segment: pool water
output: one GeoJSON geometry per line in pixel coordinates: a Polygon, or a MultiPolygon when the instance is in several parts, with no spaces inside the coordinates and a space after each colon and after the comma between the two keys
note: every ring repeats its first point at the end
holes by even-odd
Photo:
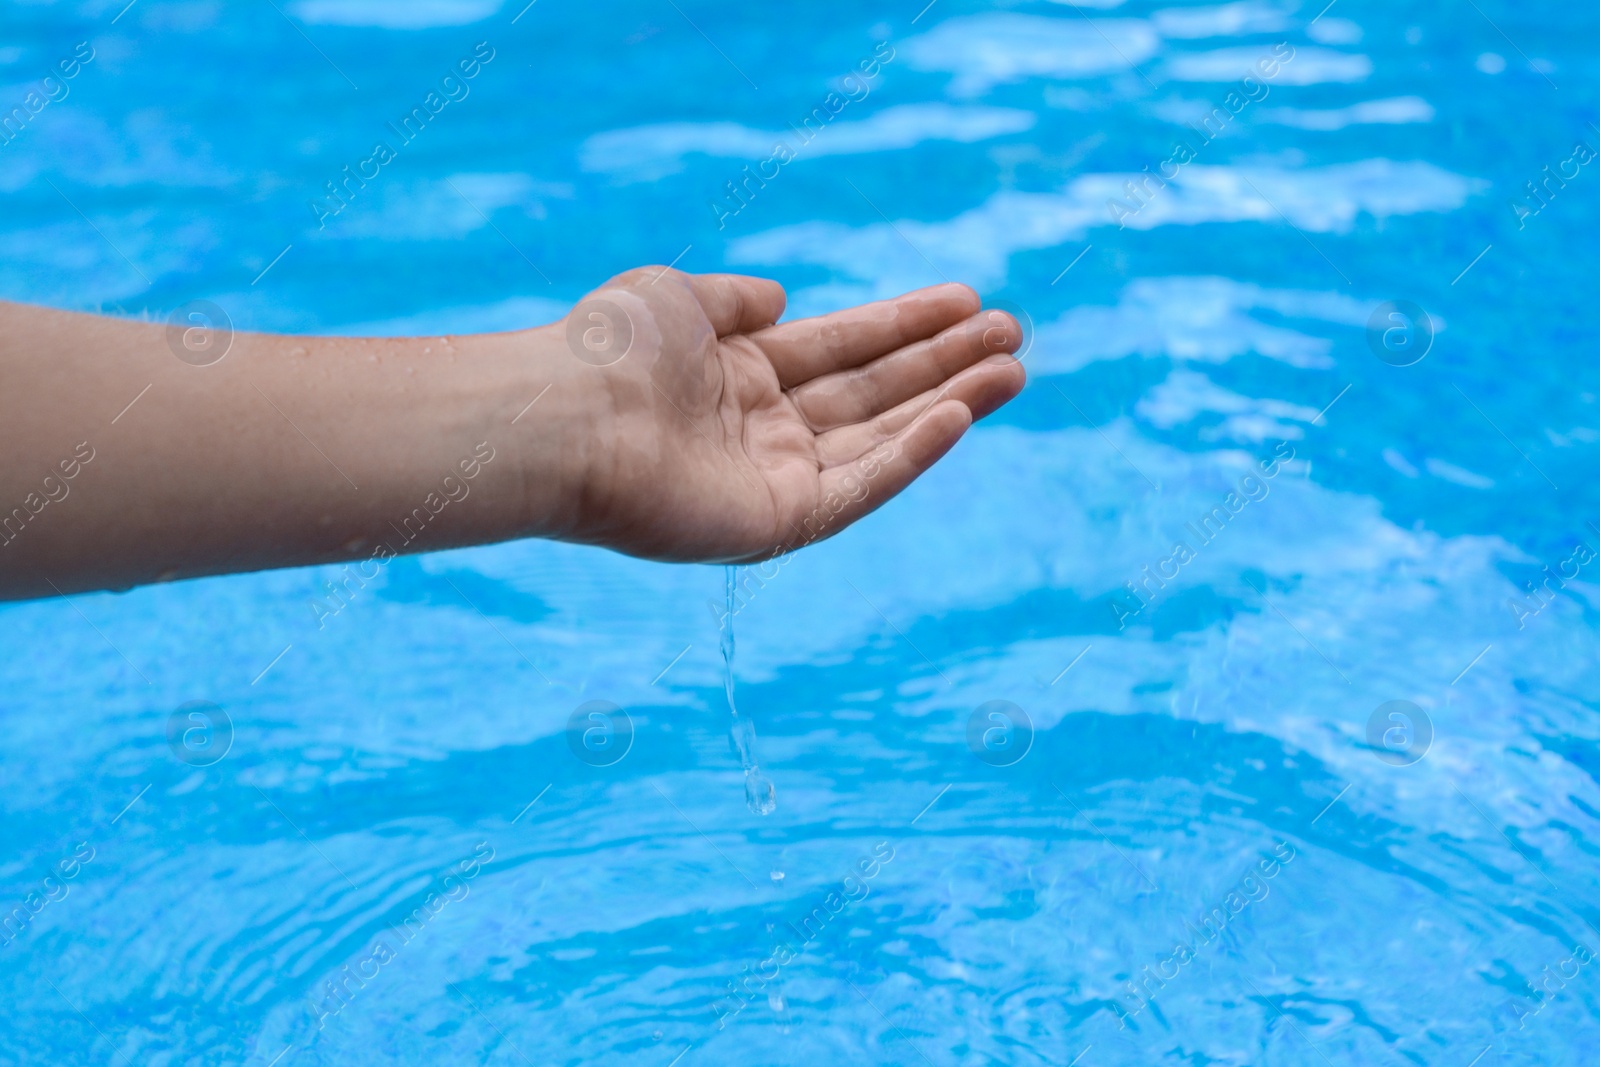
{"type": "Polygon", "coordinates": [[[776,810],[752,813],[723,683],[723,570],[646,564],[588,548],[523,542],[402,559],[339,603],[327,600],[336,568],[258,574],[1,607],[0,1064],[507,1064],[1590,1064],[1600,1043],[1600,721],[1596,362],[1592,359],[1599,15],[1584,5],[1323,2],[900,4],[442,0],[0,3],[0,114],[24,106],[0,144],[0,297],[139,317],[211,300],[241,329],[439,334],[547,323],[607,275],[647,262],[775,276],[803,315],[954,278],[1030,320],[1029,387],[904,496],[838,537],[736,577],[734,682],[776,810]]]}

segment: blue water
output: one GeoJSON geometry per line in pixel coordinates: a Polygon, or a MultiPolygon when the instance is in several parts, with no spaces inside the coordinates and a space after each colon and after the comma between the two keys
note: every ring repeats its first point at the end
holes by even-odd
{"type": "Polygon", "coordinates": [[[404,333],[502,329],[548,321],[609,274],[648,262],[776,276],[800,315],[952,277],[1031,318],[1030,386],[902,498],[842,535],[740,580],[734,676],[777,810],[752,814],[731,729],[719,650],[720,568],[655,566],[584,548],[525,542],[402,560],[317,627],[329,568],[254,575],[0,607],[1,1062],[9,1064],[1154,1064],[1589,1064],[1600,1044],[1600,723],[1596,722],[1600,591],[1583,559],[1600,546],[1591,289],[1600,173],[1578,158],[1599,147],[1594,9],[1554,4],[1245,3],[801,4],[316,0],[247,2],[0,4],[0,106],[10,109],[81,41],[95,54],[0,152],[0,297],[155,318],[192,299],[214,300],[244,329],[404,333]],[[482,41],[494,56],[338,215],[310,205],[482,41]],[[744,207],[722,197],[834,92],[835,115],[744,207]],[[1124,184],[1171,159],[1179,136],[1201,143],[1170,183],[1131,199],[1124,184]],[[1372,317],[1386,301],[1413,301],[1437,334],[1419,363],[1423,319],[1372,317]],[[1221,135],[1205,142],[1189,127],[1243,89],[1221,135]],[[1283,44],[1294,54],[1247,87],[1239,79],[1283,44]]]}

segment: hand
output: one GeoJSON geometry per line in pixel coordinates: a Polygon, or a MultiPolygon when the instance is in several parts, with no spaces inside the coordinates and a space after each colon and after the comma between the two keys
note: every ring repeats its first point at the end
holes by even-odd
{"type": "Polygon", "coordinates": [[[840,531],[896,495],[952,447],[971,424],[1017,395],[1026,380],[1021,364],[1011,356],[1023,342],[1019,324],[1003,311],[981,312],[978,296],[965,285],[948,284],[812,319],[773,325],[785,307],[785,293],[775,281],[734,275],[691,275],[661,268],[641,268],[618,276],[580,302],[560,326],[585,364],[576,373],[599,401],[569,537],[643,557],[675,561],[743,561],[769,558],[840,531]]]}
{"type": "Polygon", "coordinates": [[[674,561],[758,561],[837,533],[895,495],[947,451],[971,423],[1012,398],[1023,386],[1020,327],[1004,312],[982,312],[972,290],[951,284],[822,317],[777,325],[785,294],[770,280],[647,268],[621,275],[587,298],[560,324],[509,333],[381,339],[230,333],[221,359],[200,365],[184,358],[164,325],[0,304],[0,567],[0,601],[271,567],[350,562],[367,582],[395,554],[538,536],[603,545],[637,556],[674,561]]]}

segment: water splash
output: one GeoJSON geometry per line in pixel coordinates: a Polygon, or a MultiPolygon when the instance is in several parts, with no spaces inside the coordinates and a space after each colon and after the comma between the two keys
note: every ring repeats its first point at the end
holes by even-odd
{"type": "Polygon", "coordinates": [[[776,809],[775,786],[760,770],[755,751],[756,738],[753,721],[739,714],[736,704],[733,666],[735,653],[734,622],[737,567],[730,565],[725,568],[726,608],[721,624],[720,645],[724,663],[724,685],[731,723],[730,740],[740,759],[744,771],[747,805],[752,812],[762,816],[770,814],[776,809]]]}

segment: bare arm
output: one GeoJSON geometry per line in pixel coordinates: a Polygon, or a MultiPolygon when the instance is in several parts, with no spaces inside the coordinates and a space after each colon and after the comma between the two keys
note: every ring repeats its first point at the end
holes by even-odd
{"type": "Polygon", "coordinates": [[[942,286],[819,319],[772,325],[783,309],[783,291],[773,282],[734,276],[691,276],[650,267],[614,278],[554,325],[505,334],[393,339],[316,338],[238,333],[215,363],[227,336],[142,323],[0,303],[0,598],[16,599],[221,573],[360,559],[532,536],[580,541],[665,560],[755,560],[834,534],[900,490],[951,446],[971,422],[1009,399],[1022,385],[1016,323],[999,312],[981,313],[970,289],[942,286]]]}

